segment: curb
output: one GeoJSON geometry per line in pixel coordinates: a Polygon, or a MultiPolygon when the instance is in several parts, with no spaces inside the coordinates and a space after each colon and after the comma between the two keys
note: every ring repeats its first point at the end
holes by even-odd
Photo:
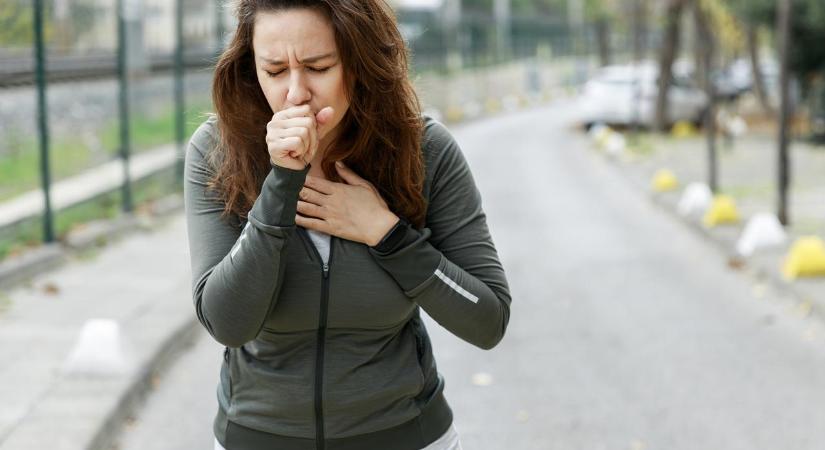
{"type": "MultiPolygon", "coordinates": [[[[64,374],[45,391],[31,411],[0,444],[1,448],[44,448],[49,446],[63,450],[113,450],[126,425],[142,407],[155,388],[158,379],[190,348],[197,342],[203,330],[191,309],[191,303],[165,302],[161,299],[158,304],[144,309],[123,325],[127,352],[133,360],[124,373],[113,375],[64,374]],[[58,442],[51,441],[50,433],[69,437],[58,442]],[[44,424],[53,431],[44,434],[44,424]],[[68,408],[76,412],[67,417],[68,408]]],[[[18,262],[9,272],[6,281],[23,279],[46,267],[54,267],[73,260],[69,256],[92,250],[105,243],[126,237],[138,231],[149,231],[161,227],[180,211],[182,204],[181,197],[172,195],[151,206],[149,216],[142,217],[133,215],[108,221],[102,221],[99,227],[84,228],[84,235],[75,236],[76,242],[74,246],[66,244],[49,246],[48,255],[38,252],[27,262],[18,262]]],[[[179,296],[189,291],[182,285],[175,288],[174,295],[179,296]]]]}
{"type": "Polygon", "coordinates": [[[103,419],[85,449],[90,450],[106,450],[111,448],[122,434],[124,425],[144,404],[153,389],[153,379],[161,373],[165,372],[175,361],[175,357],[194,345],[201,330],[200,325],[193,315],[173,330],[167,336],[150,355],[149,359],[130,379],[127,386],[120,395],[113,409],[102,414],[103,419]]]}

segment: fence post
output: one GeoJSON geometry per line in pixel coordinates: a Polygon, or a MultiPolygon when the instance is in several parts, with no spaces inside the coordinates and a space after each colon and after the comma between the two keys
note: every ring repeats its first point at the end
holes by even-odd
{"type": "Polygon", "coordinates": [[[129,91],[127,67],[127,48],[126,23],[124,2],[129,0],[117,0],[117,28],[118,38],[117,65],[119,88],[120,155],[122,159],[124,175],[122,186],[122,193],[123,211],[130,213],[133,209],[129,169],[130,155],[130,128],[129,105],[129,91]]]}
{"type": "Polygon", "coordinates": [[[217,38],[216,55],[219,56],[222,54],[224,45],[224,38],[225,28],[224,19],[223,4],[223,0],[216,0],[216,14],[215,18],[216,22],[216,30],[217,38]]]}
{"type": "Polygon", "coordinates": [[[176,140],[178,152],[178,158],[176,158],[176,180],[180,186],[183,180],[183,166],[185,154],[184,143],[185,135],[184,87],[183,83],[184,73],[183,44],[183,0],[175,0],[175,53],[174,76],[175,112],[176,140]]]}
{"type": "Polygon", "coordinates": [[[48,123],[48,111],[46,97],[46,90],[45,67],[46,62],[43,26],[43,9],[42,0],[34,0],[35,61],[36,68],[35,72],[38,98],[38,121],[40,152],[40,163],[42,187],[44,195],[44,242],[51,243],[55,239],[53,215],[50,196],[49,138],[48,123]]]}

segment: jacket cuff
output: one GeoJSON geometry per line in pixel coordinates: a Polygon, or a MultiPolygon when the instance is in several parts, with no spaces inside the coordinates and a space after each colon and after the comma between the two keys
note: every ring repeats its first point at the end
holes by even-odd
{"type": "Polygon", "coordinates": [[[427,241],[432,232],[426,227],[421,232],[408,225],[403,238],[396,246],[387,253],[381,253],[372,248],[368,250],[379,265],[390,274],[405,292],[412,290],[426,281],[431,277],[441,262],[442,254],[427,241]]]}
{"type": "Polygon", "coordinates": [[[289,227],[295,225],[295,217],[297,209],[298,193],[302,188],[310,168],[309,163],[303,170],[295,170],[271,164],[271,170],[263,182],[260,195],[254,203],[248,214],[249,219],[265,226],[289,227]]]}

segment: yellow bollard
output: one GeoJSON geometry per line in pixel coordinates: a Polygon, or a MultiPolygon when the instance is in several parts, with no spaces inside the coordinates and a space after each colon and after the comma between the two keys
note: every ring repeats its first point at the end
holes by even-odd
{"type": "Polygon", "coordinates": [[[692,137],[697,135],[698,131],[695,126],[691,123],[686,121],[677,121],[673,126],[671,131],[671,135],[675,138],[679,139],[692,137]]]}
{"type": "Polygon", "coordinates": [[[490,114],[499,112],[501,109],[501,103],[499,99],[492,97],[488,97],[485,102],[485,108],[486,112],[490,114]]]}
{"type": "Polygon", "coordinates": [[[668,169],[660,169],[655,174],[652,181],[652,189],[656,192],[663,192],[675,190],[679,186],[678,180],[674,174],[668,169]]]}
{"type": "Polygon", "coordinates": [[[463,109],[456,105],[450,105],[447,109],[446,114],[446,118],[448,122],[460,122],[464,117],[463,109]]]}
{"type": "Polygon", "coordinates": [[[703,223],[707,228],[722,224],[733,224],[739,222],[739,215],[734,201],[732,197],[725,195],[716,195],[713,200],[711,206],[706,213],[703,219],[703,223]]]}
{"type": "Polygon", "coordinates": [[[785,259],[784,266],[782,269],[783,276],[790,281],[802,276],[825,276],[825,244],[822,239],[817,236],[805,236],[798,239],[794,242],[788,255],[785,259]]]}

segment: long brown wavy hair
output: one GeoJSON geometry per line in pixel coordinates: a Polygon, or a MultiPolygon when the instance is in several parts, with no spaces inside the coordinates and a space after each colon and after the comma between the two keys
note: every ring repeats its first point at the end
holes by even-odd
{"type": "Polygon", "coordinates": [[[265,140],[266,126],[273,114],[256,77],[252,40],[255,15],[263,11],[277,11],[292,8],[311,8],[321,12],[331,23],[344,70],[344,81],[350,106],[339,125],[341,131],[327,149],[322,166],[325,177],[336,182],[343,182],[333,165],[339,159],[376,187],[393,212],[419,227],[424,226],[426,205],[423,195],[424,165],[420,147],[423,129],[420,103],[408,77],[408,53],[393,12],[384,0],[236,0],[235,7],[238,25],[233,38],[217,62],[212,89],[212,94],[220,137],[218,149],[212,160],[217,166],[216,174],[209,184],[225,202],[224,217],[233,213],[245,218],[259,193],[264,179],[271,168],[265,140]]]}

